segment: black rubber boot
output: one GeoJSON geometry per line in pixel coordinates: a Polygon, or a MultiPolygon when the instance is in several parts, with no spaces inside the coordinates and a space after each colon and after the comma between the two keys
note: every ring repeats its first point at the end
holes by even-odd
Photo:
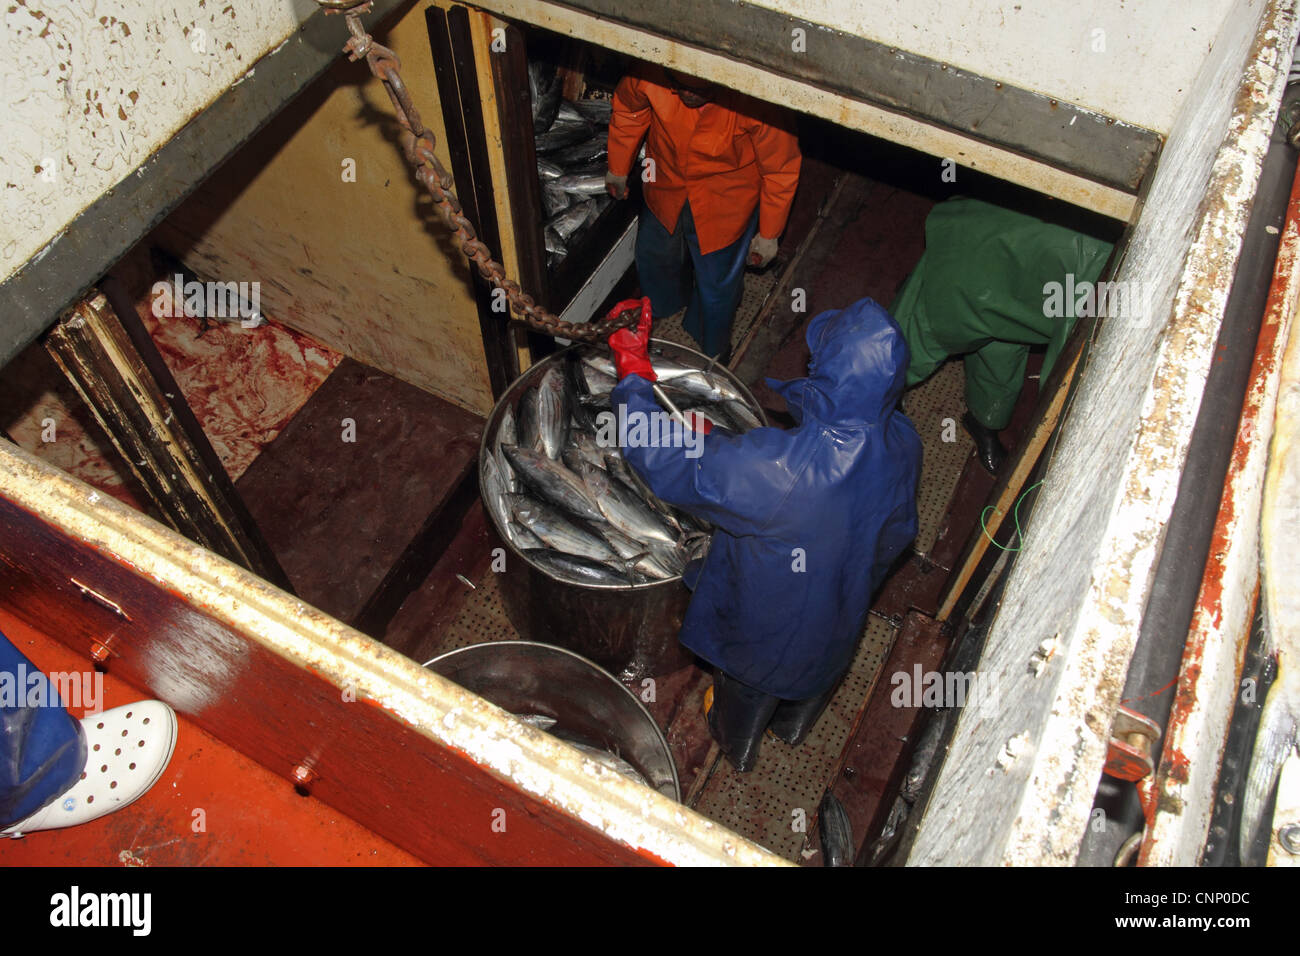
{"type": "Polygon", "coordinates": [[[777,707],[769,727],[774,736],[794,746],[798,746],[804,741],[815,725],[841,683],[837,679],[830,689],[819,697],[796,701],[782,701],[777,707]]]}
{"type": "Polygon", "coordinates": [[[962,421],[963,425],[976,444],[977,455],[981,465],[992,475],[996,477],[1007,457],[1007,451],[998,438],[998,433],[975,420],[969,411],[964,414],[962,421]]]}
{"type": "Polygon", "coordinates": [[[735,769],[742,773],[751,771],[757,758],[762,736],[779,704],[779,699],[744,684],[715,668],[713,705],[708,714],[707,721],[712,736],[735,769]]]}

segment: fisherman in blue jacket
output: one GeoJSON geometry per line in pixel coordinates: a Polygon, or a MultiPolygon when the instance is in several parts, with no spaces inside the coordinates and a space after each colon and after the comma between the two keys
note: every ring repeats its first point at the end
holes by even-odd
{"type": "MultiPolygon", "coordinates": [[[[922,446],[913,424],[896,408],[908,366],[908,350],[899,328],[886,310],[868,298],[841,310],[821,313],[810,323],[806,338],[811,351],[808,377],[787,382],[767,381],[783,397],[798,426],[789,431],[765,426],[739,436],[716,429],[687,445],[682,425],[674,423],[673,447],[624,447],[624,455],[657,496],[715,525],[711,547],[695,579],[686,578],[695,591],[680,634],[681,643],[715,668],[714,699],[708,718],[711,733],[739,772],[752,769],[765,728],[793,745],[803,742],[851,663],[873,594],[891,565],[917,535],[916,497],[922,446]]],[[[646,299],[637,331],[621,330],[609,338],[620,380],[610,397],[617,415],[664,415],[651,390],[656,377],[648,356],[650,316],[646,299]]]]}

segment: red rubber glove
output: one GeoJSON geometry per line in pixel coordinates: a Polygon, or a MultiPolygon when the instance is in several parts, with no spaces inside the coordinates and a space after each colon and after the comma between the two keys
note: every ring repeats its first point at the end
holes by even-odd
{"type": "Polygon", "coordinates": [[[648,348],[651,323],[651,305],[648,296],[639,300],[633,299],[624,301],[615,306],[606,316],[606,320],[613,320],[625,311],[640,307],[640,317],[636,330],[621,329],[609,336],[609,345],[613,353],[615,368],[620,381],[629,374],[635,374],[651,382],[658,381],[648,356],[648,348]]]}
{"type": "Polygon", "coordinates": [[[693,411],[687,411],[683,413],[687,424],[692,430],[704,435],[708,435],[711,431],[713,427],[712,423],[702,415],[693,411]]]}

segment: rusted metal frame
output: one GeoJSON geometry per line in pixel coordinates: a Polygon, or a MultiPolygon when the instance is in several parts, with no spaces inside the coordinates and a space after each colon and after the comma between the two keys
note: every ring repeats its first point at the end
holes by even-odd
{"type": "MultiPolygon", "coordinates": [[[[1277,123],[1263,167],[1232,288],[1188,454],[1188,458],[1171,518],[1124,692],[1133,709],[1163,725],[1174,694],[1155,694],[1176,677],[1181,651],[1191,621],[1225,482],[1275,271],[1280,238],[1296,173],[1297,152],[1287,141],[1285,122],[1277,123]],[[1175,637],[1171,660],[1153,675],[1143,673],[1153,641],[1175,637]]],[[[1285,116],[1289,105],[1300,105],[1300,89],[1292,89],[1280,109],[1285,116]]]]}
{"type": "MultiPolygon", "coordinates": [[[[0,284],[0,367],[7,364],[96,282],[131,247],[337,58],[339,21],[318,10],[281,44],[250,66],[249,71],[196,116],[140,166],[86,207],[42,252],[0,284]]],[[[405,0],[374,0],[372,22],[378,23],[399,8],[405,0]]]]}
{"type": "Polygon", "coordinates": [[[513,719],[510,715],[186,539],[15,447],[0,442],[0,568],[4,569],[6,607],[79,653],[89,653],[92,638],[110,643],[109,669],[171,704],[210,733],[410,852],[433,862],[539,863],[658,862],[674,864],[784,865],[784,861],[645,787],[603,771],[568,745],[513,719]],[[124,614],[85,597],[67,577],[69,568],[82,572],[83,583],[114,602],[124,614]],[[491,825],[505,811],[504,830],[491,825]]]}
{"type": "Polygon", "coordinates": [[[1276,399],[1283,349],[1294,325],[1300,286],[1300,172],[1297,168],[1245,397],[1180,668],[1154,787],[1158,808],[1147,824],[1147,835],[1139,855],[1139,865],[1195,865],[1200,859],[1213,809],[1214,786],[1218,777],[1233,702],[1242,671],[1259,585],[1257,556],[1260,498],[1276,399]],[[1200,762],[1191,760],[1191,753],[1209,745],[1200,762]],[[1232,681],[1222,680],[1223,672],[1231,667],[1232,681]]]}
{"type": "Polygon", "coordinates": [[[564,0],[565,7],[740,60],[864,102],[871,103],[1037,159],[1101,183],[1136,192],[1160,148],[1160,134],[1056,98],[999,81],[866,38],[854,36],[771,9],[733,0],[564,0]],[[803,29],[808,52],[796,49],[790,38],[794,29],[803,29]]]}
{"type": "Polygon", "coordinates": [[[381,640],[390,621],[406,599],[426,578],[455,539],[470,508],[480,498],[476,474],[477,462],[471,457],[465,461],[453,491],[428,518],[350,624],[360,631],[381,640]]]}
{"type": "Polygon", "coordinates": [[[163,518],[180,533],[288,590],[288,579],[257,528],[175,382],[129,302],[117,313],[102,293],[96,292],[76,306],[52,329],[46,341],[47,350],[106,433],[163,518]]]}
{"type": "MultiPolygon", "coordinates": [[[[453,176],[458,186],[458,195],[465,213],[476,225],[480,239],[491,247],[497,247],[499,236],[491,199],[490,174],[486,167],[480,110],[468,24],[463,6],[447,9],[432,4],[425,12],[453,176]],[[471,151],[472,130],[477,130],[478,150],[471,151]],[[452,12],[460,10],[454,30],[452,12]],[[488,177],[481,187],[477,177],[488,177]]],[[[474,290],[485,356],[493,398],[498,398],[521,371],[506,315],[492,309],[490,284],[471,267],[471,280],[474,290]]]]}
{"type": "MultiPolygon", "coordinates": [[[[557,861],[553,839],[560,834],[523,836],[541,847],[520,848],[519,838],[493,843],[489,806],[498,805],[509,830],[538,826],[532,814],[540,810],[550,828],[561,822],[537,806],[521,806],[474,771],[458,754],[438,751],[393,720],[369,696],[369,689],[336,683],[250,642],[239,631],[219,624],[175,594],[169,594],[105,554],[77,544],[8,501],[0,500],[0,561],[9,562],[20,552],[23,560],[9,575],[14,613],[33,626],[46,625],[56,640],[85,655],[86,633],[112,626],[106,669],[127,682],[149,690],[207,731],[294,785],[303,795],[320,799],[431,864],[463,863],[473,859],[480,842],[483,862],[526,861],[528,849],[545,849],[544,862],[557,861]],[[58,571],[71,566],[123,610],[116,616],[79,602],[58,571]],[[412,800],[412,785],[428,792],[423,800],[412,800]]],[[[573,834],[574,852],[557,860],[574,864],[595,850],[590,862],[642,863],[625,848],[603,843],[596,834],[573,834]]]]}

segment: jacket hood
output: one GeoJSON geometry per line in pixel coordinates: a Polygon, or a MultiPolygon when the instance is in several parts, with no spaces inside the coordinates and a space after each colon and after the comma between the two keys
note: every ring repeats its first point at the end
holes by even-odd
{"type": "Polygon", "coordinates": [[[909,353],[900,329],[886,309],[867,297],[843,310],[822,312],[811,321],[805,337],[811,352],[808,377],[783,382],[769,378],[766,383],[785,398],[791,415],[801,422],[810,417],[828,425],[863,426],[876,424],[893,412],[904,387],[909,353]]]}

